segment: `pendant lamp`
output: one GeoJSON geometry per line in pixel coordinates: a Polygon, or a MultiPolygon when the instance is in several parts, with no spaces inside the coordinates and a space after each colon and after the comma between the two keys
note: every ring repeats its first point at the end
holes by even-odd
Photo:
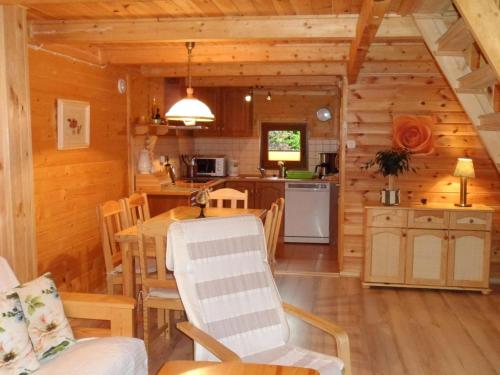
{"type": "Polygon", "coordinates": [[[193,96],[193,89],[191,86],[191,57],[195,44],[194,42],[187,42],[186,46],[188,53],[188,87],[186,90],[187,96],[173,105],[165,115],[168,120],[183,121],[186,126],[194,126],[198,122],[209,122],[214,121],[215,118],[209,107],[204,103],[193,96]]]}

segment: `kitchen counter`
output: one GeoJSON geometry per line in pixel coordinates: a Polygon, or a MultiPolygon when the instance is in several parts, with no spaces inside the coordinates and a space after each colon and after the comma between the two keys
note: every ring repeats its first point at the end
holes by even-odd
{"type": "Polygon", "coordinates": [[[142,191],[149,195],[184,196],[190,196],[201,189],[208,188],[213,188],[230,181],[259,182],[267,182],[271,183],[282,182],[311,182],[338,183],[338,177],[336,178],[327,180],[323,179],[292,179],[273,177],[247,176],[240,176],[236,177],[226,177],[216,178],[205,183],[197,182],[189,182],[183,179],[178,179],[175,185],[171,184],[163,186],[161,190],[151,191],[142,191]]]}

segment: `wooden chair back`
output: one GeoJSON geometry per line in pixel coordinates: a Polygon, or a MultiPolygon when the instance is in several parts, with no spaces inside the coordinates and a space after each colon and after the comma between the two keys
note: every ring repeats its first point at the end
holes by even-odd
{"type": "Polygon", "coordinates": [[[139,220],[143,222],[146,220],[150,219],[150,214],[147,193],[133,193],[131,196],[122,200],[127,217],[129,227],[136,225],[139,220]]]}
{"type": "Polygon", "coordinates": [[[211,206],[211,201],[214,200],[216,201],[216,208],[224,208],[224,201],[230,201],[230,208],[238,208],[238,202],[242,202],[243,208],[248,209],[248,191],[246,190],[242,192],[238,190],[229,188],[223,188],[210,192],[210,198],[207,207],[211,206]]]}
{"type": "Polygon", "coordinates": [[[101,242],[104,255],[106,271],[107,275],[113,272],[115,266],[121,264],[122,258],[119,243],[114,239],[114,234],[126,228],[128,223],[125,212],[121,204],[118,201],[112,200],[104,203],[97,208],[97,213],[101,238],[101,242]]]}
{"type": "Polygon", "coordinates": [[[166,233],[160,233],[147,227],[139,220],[137,223],[138,247],[142,290],[145,295],[149,292],[150,288],[156,288],[177,289],[176,281],[172,278],[168,278],[168,272],[166,268],[166,233]],[[156,273],[148,273],[148,258],[154,258],[156,262],[156,273]]]}
{"type": "Polygon", "coordinates": [[[272,272],[274,273],[275,264],[276,262],[275,257],[278,240],[282,222],[285,201],[284,198],[279,198],[273,203],[268,211],[265,221],[265,227],[266,240],[268,252],[268,261],[271,267],[272,272]],[[268,216],[269,214],[269,224],[268,221],[268,216]]]}

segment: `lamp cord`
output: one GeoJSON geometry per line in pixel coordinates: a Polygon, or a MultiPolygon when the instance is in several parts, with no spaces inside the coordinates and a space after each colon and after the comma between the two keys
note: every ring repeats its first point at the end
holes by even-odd
{"type": "Polygon", "coordinates": [[[194,47],[194,43],[192,42],[187,42],[186,45],[188,52],[188,88],[191,88],[192,81],[191,80],[191,64],[192,50],[194,47]]]}

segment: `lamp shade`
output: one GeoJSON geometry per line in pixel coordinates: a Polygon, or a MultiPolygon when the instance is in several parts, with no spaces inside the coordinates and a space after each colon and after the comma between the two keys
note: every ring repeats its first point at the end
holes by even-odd
{"type": "Polygon", "coordinates": [[[194,125],[198,122],[209,122],[214,121],[214,115],[208,106],[201,101],[193,97],[193,90],[190,88],[187,89],[187,97],[174,104],[165,115],[168,120],[183,121],[186,126],[194,125]]]}
{"type": "Polygon", "coordinates": [[[472,159],[466,158],[458,158],[454,173],[453,175],[456,177],[475,177],[473,163],[472,159]]]}

